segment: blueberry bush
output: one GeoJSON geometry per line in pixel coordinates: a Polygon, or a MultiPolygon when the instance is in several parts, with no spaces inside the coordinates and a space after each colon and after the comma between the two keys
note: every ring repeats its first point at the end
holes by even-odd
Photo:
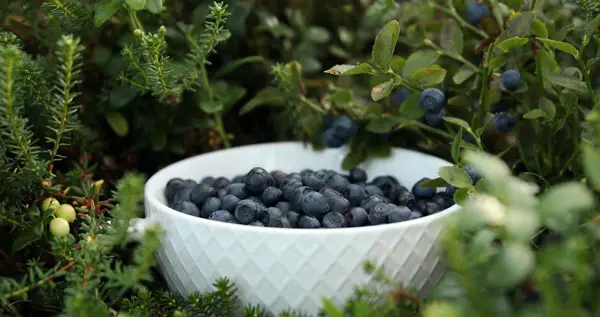
{"type": "MultiPolygon", "coordinates": [[[[341,308],[323,299],[322,316],[599,316],[600,305],[594,298],[600,283],[598,196],[600,188],[600,90],[598,66],[600,59],[600,4],[593,0],[380,0],[282,1],[44,0],[0,2],[0,201],[0,296],[3,316],[236,316],[266,316],[264,309],[238,302],[234,285],[224,277],[214,283],[216,291],[184,297],[170,293],[155,270],[153,253],[160,245],[160,228],[149,229],[139,242],[132,242],[127,230],[133,218],[140,216],[144,176],[181,157],[242,144],[291,139],[312,143],[315,149],[348,146],[350,150],[341,165],[350,179],[363,177],[355,166],[367,160],[387,156],[393,146],[416,149],[451,160],[455,165],[440,169],[438,178],[422,181],[411,192],[425,197],[441,186],[463,208],[449,222],[440,241],[450,272],[425,300],[387,277],[384,269],[365,263],[376,284],[359,287],[341,308]]],[[[195,215],[228,203],[230,212],[216,214],[214,220],[227,221],[237,217],[253,224],[258,201],[241,199],[232,192],[218,199],[202,199],[202,209],[180,201],[177,210],[195,215]]],[[[309,190],[301,201],[309,212],[319,213],[325,194],[309,190]]],[[[273,201],[286,189],[274,187],[268,192],[263,189],[260,201],[273,201]]],[[[326,226],[335,226],[347,220],[332,212],[326,226]]],[[[270,206],[269,215],[277,219],[279,207],[270,206]]],[[[339,208],[341,197],[336,196],[329,208],[339,208]]],[[[394,216],[411,217],[412,213],[395,211],[394,216]]],[[[281,316],[303,316],[301,312],[290,311],[281,316]]],[[[195,195],[206,195],[200,183],[195,195]]],[[[357,220],[365,214],[354,207],[357,220]]],[[[304,226],[317,226],[310,218],[304,226]]]]}

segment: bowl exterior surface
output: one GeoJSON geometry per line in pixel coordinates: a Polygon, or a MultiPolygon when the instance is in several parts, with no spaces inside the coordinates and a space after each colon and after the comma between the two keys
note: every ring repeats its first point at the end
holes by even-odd
{"type": "MultiPolygon", "coordinates": [[[[145,210],[147,218],[159,223],[164,232],[163,243],[157,254],[159,266],[171,289],[184,294],[197,291],[203,292],[213,290],[212,284],[218,277],[227,277],[236,284],[242,303],[260,304],[274,315],[291,308],[315,315],[325,296],[337,304],[342,304],[352,293],[355,286],[371,282],[363,270],[364,260],[370,260],[383,267],[390,276],[404,285],[417,288],[422,295],[438,282],[445,269],[435,242],[448,215],[457,210],[457,206],[431,216],[403,223],[348,229],[317,230],[265,228],[222,223],[184,215],[169,208],[164,204],[163,190],[168,180],[174,177],[190,178],[197,181],[206,176],[233,176],[245,173],[256,165],[269,170],[277,169],[287,172],[299,171],[306,168],[340,170],[340,164],[345,154],[344,150],[330,150],[315,152],[299,143],[286,142],[248,146],[196,156],[174,164],[158,172],[146,184],[145,210]]],[[[414,151],[395,149],[389,158],[370,161],[363,165],[370,178],[380,175],[394,175],[404,184],[410,186],[423,177],[435,178],[439,167],[450,164],[446,161],[414,151]]]]}

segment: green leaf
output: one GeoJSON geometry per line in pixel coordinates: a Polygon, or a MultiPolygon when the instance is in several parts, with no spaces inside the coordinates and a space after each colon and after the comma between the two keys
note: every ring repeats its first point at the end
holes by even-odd
{"type": "Polygon", "coordinates": [[[454,195],[455,202],[460,205],[464,204],[470,196],[475,190],[473,186],[469,186],[471,187],[465,187],[457,189],[454,195]]]}
{"type": "Polygon", "coordinates": [[[449,52],[458,54],[462,54],[463,50],[464,43],[463,34],[460,28],[454,19],[447,19],[444,23],[441,30],[440,41],[440,46],[445,50],[449,52]]]}
{"type": "Polygon", "coordinates": [[[447,183],[443,178],[439,177],[438,178],[430,179],[421,183],[420,184],[421,187],[432,188],[434,188],[443,187],[447,185],[447,183]]]}
{"type": "Polygon", "coordinates": [[[451,144],[451,155],[453,159],[454,163],[458,163],[460,159],[460,148],[462,141],[462,129],[459,129],[451,144]]]}
{"type": "Polygon", "coordinates": [[[472,131],[468,123],[462,119],[454,117],[448,117],[443,117],[444,120],[450,123],[458,126],[471,133],[472,133],[472,131]]]}
{"type": "Polygon", "coordinates": [[[531,30],[534,35],[539,38],[547,38],[548,36],[548,31],[544,23],[538,19],[537,18],[532,22],[531,26],[531,30]]]}
{"type": "Polygon", "coordinates": [[[391,131],[392,129],[396,124],[396,122],[388,118],[379,118],[372,120],[367,124],[366,129],[371,132],[378,133],[386,133],[391,131]]]}
{"type": "Polygon", "coordinates": [[[561,232],[573,228],[577,225],[580,212],[593,208],[595,203],[593,194],[583,184],[576,182],[572,182],[555,185],[541,196],[539,205],[539,209],[544,219],[544,223],[549,229],[561,232]]]}
{"type": "Polygon", "coordinates": [[[242,58],[241,58],[227,63],[222,67],[216,71],[215,76],[217,77],[221,77],[230,73],[234,70],[246,64],[264,62],[264,58],[260,56],[250,56],[242,58]]]}
{"type": "Polygon", "coordinates": [[[327,317],[344,317],[344,313],[337,308],[334,303],[329,300],[329,299],[324,298],[322,299],[323,303],[323,308],[322,308],[327,317]]]}
{"type": "Polygon", "coordinates": [[[553,102],[549,99],[545,97],[542,97],[540,101],[540,109],[542,109],[545,113],[548,120],[554,120],[555,117],[557,112],[556,107],[553,102]]]}
{"type": "Polygon", "coordinates": [[[531,25],[535,17],[533,13],[525,11],[520,13],[521,14],[512,19],[509,25],[508,30],[508,37],[523,37],[529,34],[531,29],[531,25]]]}
{"type": "Polygon", "coordinates": [[[456,72],[452,79],[455,84],[459,85],[463,83],[475,74],[475,72],[473,68],[469,66],[465,65],[462,65],[460,69],[456,72]]]}
{"type": "Polygon", "coordinates": [[[451,97],[448,101],[448,105],[450,105],[460,107],[470,107],[471,104],[473,99],[471,97],[464,95],[458,95],[451,97]]]}
{"type": "Polygon", "coordinates": [[[108,100],[111,107],[116,108],[120,108],[125,106],[129,104],[138,94],[138,89],[132,86],[126,85],[128,86],[120,86],[112,90],[111,91],[108,100]]]}
{"type": "Polygon", "coordinates": [[[372,56],[374,63],[382,69],[386,70],[390,67],[390,63],[397,43],[400,30],[400,25],[396,20],[392,20],[385,25],[381,30],[376,37],[372,52],[372,56]]]}
{"type": "Polygon", "coordinates": [[[147,4],[146,9],[152,13],[157,14],[161,12],[162,10],[163,4],[163,0],[146,0],[147,2],[147,4]]]}
{"type": "Polygon", "coordinates": [[[404,57],[398,56],[393,56],[391,62],[390,67],[394,73],[399,74],[401,74],[403,69],[406,62],[406,60],[404,57]]]}
{"type": "Polygon", "coordinates": [[[208,101],[200,101],[198,105],[202,111],[209,114],[216,113],[222,111],[224,108],[224,104],[218,101],[210,101],[206,100],[208,101]]]}
{"type": "Polygon", "coordinates": [[[564,42],[547,39],[541,38],[536,38],[540,41],[546,45],[550,47],[567,53],[572,55],[573,57],[578,58],[579,56],[579,52],[575,47],[568,43],[564,42]]]}
{"type": "Polygon", "coordinates": [[[464,156],[464,161],[472,167],[484,178],[494,181],[511,175],[511,171],[503,160],[493,155],[484,152],[476,151],[467,151],[464,156]]]}
{"type": "Polygon", "coordinates": [[[543,110],[539,109],[532,109],[523,115],[523,118],[528,119],[536,119],[546,117],[546,114],[543,110]]]}
{"type": "Polygon", "coordinates": [[[417,85],[421,87],[428,87],[440,84],[444,81],[447,71],[442,68],[420,68],[413,73],[412,78],[417,85]]]}
{"type": "Polygon", "coordinates": [[[146,4],[146,0],[125,0],[125,1],[129,7],[136,11],[142,10],[145,8],[146,4]]]}
{"type": "Polygon", "coordinates": [[[356,65],[350,65],[346,64],[336,65],[329,69],[323,72],[330,74],[338,76],[343,75],[351,75],[362,74],[373,73],[375,69],[371,65],[367,63],[363,63],[356,65]]]}
{"type": "Polygon", "coordinates": [[[428,67],[435,63],[439,58],[439,56],[437,52],[433,50],[425,50],[423,51],[418,51],[411,54],[406,61],[404,68],[402,72],[402,76],[406,77],[410,77],[417,69],[424,68],[428,67]]]}
{"type": "Polygon", "coordinates": [[[533,252],[527,245],[513,242],[506,242],[500,247],[500,251],[493,261],[490,262],[490,267],[488,273],[488,281],[491,285],[505,289],[509,289],[517,286],[529,277],[535,267],[535,255],[533,252]]]}
{"type": "Polygon", "coordinates": [[[458,188],[472,187],[473,181],[464,169],[454,166],[445,166],[438,169],[438,175],[442,178],[449,184],[458,188]]]}
{"type": "Polygon", "coordinates": [[[27,231],[20,232],[14,240],[13,240],[11,248],[12,252],[18,252],[22,250],[33,243],[39,240],[42,236],[38,230],[25,230],[27,231]]]}
{"type": "Polygon", "coordinates": [[[241,116],[246,114],[260,106],[267,105],[275,105],[277,106],[282,104],[284,100],[282,93],[276,88],[272,87],[266,87],[260,91],[249,101],[240,109],[239,114],[241,116]]]}
{"type": "Polygon", "coordinates": [[[425,113],[425,110],[421,107],[419,102],[420,98],[418,94],[411,94],[408,98],[404,100],[400,106],[399,110],[399,114],[404,118],[410,120],[415,120],[422,117],[425,113]]]}
{"type": "Polygon", "coordinates": [[[507,63],[506,56],[504,55],[497,55],[489,61],[488,66],[492,71],[500,68],[506,64],[507,63]]]}
{"type": "Polygon", "coordinates": [[[336,103],[341,104],[347,104],[351,102],[353,98],[353,95],[352,90],[348,89],[337,89],[331,93],[328,97],[328,99],[336,103]]]}
{"type": "Polygon", "coordinates": [[[548,74],[548,79],[555,85],[570,89],[581,92],[587,92],[586,84],[584,82],[573,77],[568,76],[561,73],[556,73],[552,72],[548,74]]]}
{"type": "Polygon", "coordinates": [[[324,27],[320,27],[312,26],[307,29],[306,34],[306,38],[313,42],[318,44],[322,44],[327,43],[330,39],[330,35],[329,31],[325,28],[324,27]]]}
{"type": "Polygon", "coordinates": [[[344,158],[342,162],[342,169],[347,170],[349,170],[358,165],[366,160],[368,156],[366,151],[362,150],[353,150],[348,153],[344,158]]]}
{"type": "Polygon", "coordinates": [[[503,41],[498,44],[497,47],[501,49],[505,52],[507,52],[513,49],[523,46],[528,43],[529,39],[527,38],[514,37],[503,41]]]}
{"type": "Polygon", "coordinates": [[[393,88],[394,81],[395,80],[391,79],[387,81],[380,84],[375,87],[372,88],[371,92],[371,96],[374,101],[378,101],[388,96],[391,92],[393,88]]]}
{"type": "Polygon", "coordinates": [[[247,92],[246,88],[239,86],[233,85],[227,84],[229,85],[224,85],[219,88],[221,89],[214,89],[217,99],[223,104],[224,108],[224,112],[229,110],[233,106],[237,103],[245,96],[247,92]]]}
{"type": "Polygon", "coordinates": [[[96,27],[100,27],[114,15],[118,12],[121,6],[123,0],[102,0],[96,4],[94,15],[94,23],[96,27]]]}
{"type": "Polygon", "coordinates": [[[126,119],[121,113],[117,112],[110,112],[105,115],[105,118],[112,129],[118,136],[122,137],[127,135],[129,130],[129,128],[128,123],[126,119]]]}
{"type": "Polygon", "coordinates": [[[600,151],[588,144],[582,144],[582,164],[586,175],[589,182],[595,190],[600,190],[600,151]]]}

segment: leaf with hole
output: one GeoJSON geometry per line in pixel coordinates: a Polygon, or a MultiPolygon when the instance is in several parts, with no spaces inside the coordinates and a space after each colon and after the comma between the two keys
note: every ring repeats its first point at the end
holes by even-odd
{"type": "Polygon", "coordinates": [[[371,73],[375,70],[371,65],[366,63],[356,65],[352,65],[346,64],[336,65],[329,69],[324,72],[326,73],[338,76],[345,75],[349,75],[366,74],[371,73]]]}
{"type": "Polygon", "coordinates": [[[388,96],[391,92],[393,88],[394,81],[395,80],[391,79],[389,80],[384,82],[372,88],[371,92],[371,96],[374,101],[378,101],[388,96]]]}

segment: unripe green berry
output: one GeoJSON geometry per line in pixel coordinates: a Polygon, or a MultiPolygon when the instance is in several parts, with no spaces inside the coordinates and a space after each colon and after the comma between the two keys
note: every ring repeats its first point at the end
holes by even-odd
{"type": "Polygon", "coordinates": [[[144,35],[144,32],[140,29],[135,29],[133,33],[136,37],[140,37],[144,35]]]}
{"type": "Polygon", "coordinates": [[[158,34],[161,36],[165,36],[166,32],[166,27],[164,26],[160,26],[158,30],[158,34]]]}
{"type": "Polygon", "coordinates": [[[70,228],[69,224],[65,219],[61,218],[54,218],[50,223],[50,230],[53,236],[58,237],[63,237],[69,234],[70,230],[70,228]]]}
{"type": "Polygon", "coordinates": [[[60,204],[57,199],[56,199],[52,197],[48,197],[42,201],[42,205],[41,206],[43,211],[46,211],[50,209],[55,209],[59,207],[60,205],[60,204]]]}
{"type": "Polygon", "coordinates": [[[55,209],[54,214],[59,218],[61,218],[69,222],[73,222],[76,218],[76,212],[74,208],[74,207],[69,204],[63,204],[61,205],[55,209]]]}

